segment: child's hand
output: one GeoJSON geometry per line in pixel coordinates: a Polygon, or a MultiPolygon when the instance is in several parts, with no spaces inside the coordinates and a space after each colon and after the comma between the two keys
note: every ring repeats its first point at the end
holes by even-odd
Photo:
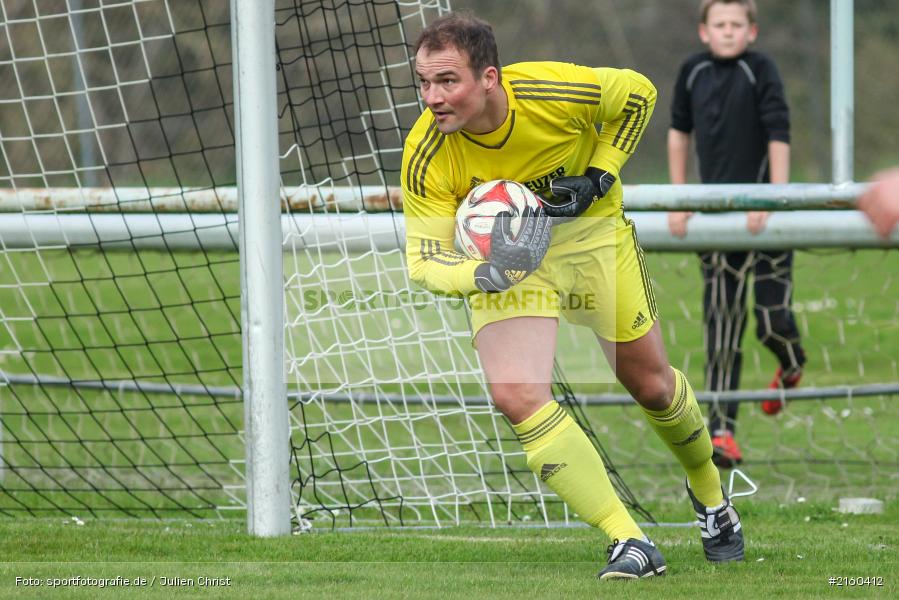
{"type": "Polygon", "coordinates": [[[687,221],[693,216],[694,212],[668,212],[668,226],[671,233],[676,237],[683,238],[687,232],[687,221]]]}
{"type": "Polygon", "coordinates": [[[756,211],[747,212],[747,228],[750,233],[756,236],[764,230],[768,219],[770,215],[770,212],[756,211]]]}

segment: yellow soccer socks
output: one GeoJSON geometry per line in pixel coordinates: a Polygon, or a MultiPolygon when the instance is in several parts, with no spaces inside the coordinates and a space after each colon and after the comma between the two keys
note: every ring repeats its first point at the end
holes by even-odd
{"type": "Polygon", "coordinates": [[[556,401],[551,401],[525,420],[513,427],[524,448],[529,468],[536,474],[585,522],[604,531],[611,539],[626,540],[630,538],[644,539],[643,534],[618,497],[608,477],[603,461],[585,433],[556,401]]]}
{"type": "Polygon", "coordinates": [[[693,391],[683,374],[672,367],[675,377],[675,392],[671,405],[664,411],[655,411],[642,408],[649,422],[658,435],[662,439],[685,469],[690,487],[697,498],[707,506],[717,506],[723,502],[723,498],[719,473],[712,461],[712,448],[711,439],[693,391]]]}

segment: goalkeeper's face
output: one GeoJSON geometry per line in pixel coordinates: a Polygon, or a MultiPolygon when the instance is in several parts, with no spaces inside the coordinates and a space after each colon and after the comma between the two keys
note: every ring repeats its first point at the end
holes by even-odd
{"type": "Polygon", "coordinates": [[[484,133],[495,130],[506,118],[491,100],[497,96],[494,92],[500,88],[498,70],[490,65],[478,75],[470,67],[468,55],[454,47],[449,46],[439,50],[420,49],[416,55],[416,69],[419,79],[419,88],[423,100],[434,116],[440,133],[449,134],[463,129],[472,133],[484,133]]]}

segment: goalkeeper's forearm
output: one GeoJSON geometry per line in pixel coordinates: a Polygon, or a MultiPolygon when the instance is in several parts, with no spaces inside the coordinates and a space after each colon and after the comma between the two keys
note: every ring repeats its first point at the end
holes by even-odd
{"type": "Polygon", "coordinates": [[[479,291],[474,282],[474,272],[481,262],[466,257],[456,252],[436,252],[434,247],[444,247],[445,243],[419,238],[407,238],[407,262],[410,279],[415,283],[435,293],[455,295],[461,294],[466,295],[473,292],[479,291]]]}
{"type": "Polygon", "coordinates": [[[441,250],[445,247],[452,247],[452,242],[411,237],[407,237],[407,259],[411,280],[434,292],[468,294],[475,291],[492,293],[505,291],[522,280],[539,267],[551,242],[551,219],[539,208],[535,209],[526,208],[520,217],[519,231],[512,235],[512,215],[504,212],[496,215],[491,235],[490,261],[475,261],[453,250],[441,250]]]}
{"type": "Polygon", "coordinates": [[[410,279],[415,283],[434,293],[453,296],[466,295],[476,292],[482,292],[493,293],[505,291],[513,285],[512,281],[497,266],[490,263],[473,260],[467,260],[463,264],[451,267],[437,263],[414,265],[410,262],[410,279]]]}

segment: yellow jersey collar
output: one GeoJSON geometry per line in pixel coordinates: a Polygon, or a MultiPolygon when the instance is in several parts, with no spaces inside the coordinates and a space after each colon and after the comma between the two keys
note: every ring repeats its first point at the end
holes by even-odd
{"type": "Polygon", "coordinates": [[[490,149],[497,149],[502,148],[505,143],[510,137],[515,125],[515,115],[517,108],[517,102],[510,86],[504,78],[501,83],[506,94],[508,106],[506,117],[501,125],[496,129],[490,132],[482,134],[478,134],[467,132],[463,130],[460,131],[461,135],[467,140],[477,145],[490,149]]]}

